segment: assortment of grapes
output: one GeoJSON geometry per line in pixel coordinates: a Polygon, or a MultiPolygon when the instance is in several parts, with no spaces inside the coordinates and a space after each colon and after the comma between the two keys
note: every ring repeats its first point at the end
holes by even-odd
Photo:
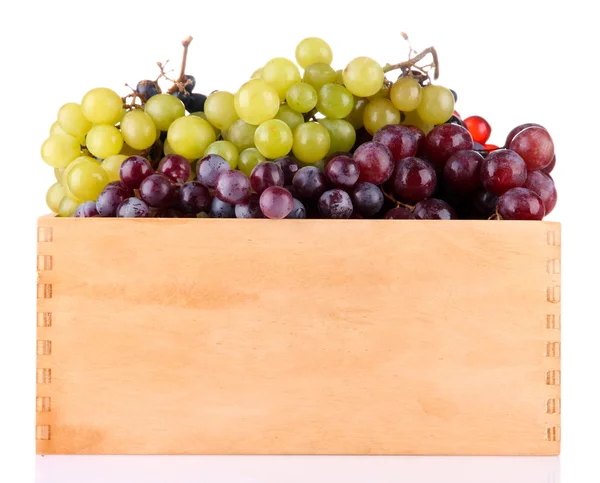
{"type": "Polygon", "coordinates": [[[236,92],[216,91],[207,96],[194,92],[197,80],[184,72],[190,38],[185,40],[181,74],[164,93],[157,80],[167,78],[162,66],[160,79],[140,81],[131,94],[123,98],[109,88],[92,88],[79,103],[63,104],[41,150],[43,160],[54,168],[57,181],[47,192],[47,204],[52,211],[64,217],[146,217],[295,218],[478,219],[539,220],[552,211],[558,198],[551,173],[556,160],[552,138],[544,127],[532,123],[519,125],[509,133],[503,148],[487,143],[492,129],[486,120],[476,115],[462,120],[455,108],[456,92],[432,83],[430,75],[437,79],[437,54],[431,48],[404,63],[382,66],[369,57],[357,57],[338,72],[331,67],[333,53],[324,39],[306,38],[298,44],[295,55],[297,64],[285,58],[273,58],[257,71],[236,92]],[[418,67],[423,54],[433,54],[434,62],[426,67],[418,67]],[[401,71],[394,83],[386,78],[386,72],[401,71]]]}

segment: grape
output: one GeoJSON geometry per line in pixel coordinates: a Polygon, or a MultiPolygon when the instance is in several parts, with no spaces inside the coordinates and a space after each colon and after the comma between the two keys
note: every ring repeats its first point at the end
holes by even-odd
{"type": "Polygon", "coordinates": [[[157,137],[157,129],[151,117],[145,112],[140,109],[136,109],[126,113],[120,124],[121,133],[126,144],[136,150],[143,150],[148,148],[153,145],[157,137]]]}
{"type": "Polygon", "coordinates": [[[66,133],[78,139],[83,138],[92,126],[92,123],[84,116],[80,105],[75,103],[67,103],[60,108],[57,115],[60,128],[66,133]]]}
{"type": "Polygon", "coordinates": [[[133,218],[150,217],[150,210],[147,204],[143,201],[135,197],[131,197],[123,201],[118,207],[116,211],[116,217],[126,218],[133,217],[133,218]]]}
{"type": "Polygon", "coordinates": [[[227,130],[239,117],[235,107],[235,97],[232,93],[225,91],[216,91],[209,95],[204,107],[204,111],[209,122],[214,126],[221,130],[227,130]]]}
{"type": "Polygon", "coordinates": [[[190,214],[196,214],[208,210],[211,203],[211,197],[208,188],[196,181],[189,181],[182,185],[178,193],[178,207],[183,213],[190,214]]]}
{"type": "Polygon", "coordinates": [[[353,60],[347,65],[343,71],[343,78],[344,84],[349,91],[353,94],[360,97],[366,97],[371,96],[377,93],[383,85],[384,77],[384,73],[382,67],[373,59],[366,57],[358,57],[353,60]]]}
{"type": "Polygon", "coordinates": [[[534,170],[543,169],[551,163],[554,156],[554,145],[551,136],[544,128],[534,126],[525,129],[516,134],[508,147],[513,151],[520,155],[526,163],[528,170],[534,170]]]}
{"type": "Polygon", "coordinates": [[[183,104],[185,109],[188,110],[187,105],[190,99],[190,93],[185,90],[184,88],[178,86],[178,90],[170,94],[173,96],[179,99],[183,104]]]}
{"type": "Polygon", "coordinates": [[[364,126],[364,112],[368,101],[363,98],[354,96],[354,101],[353,108],[349,115],[345,117],[345,120],[349,122],[357,130],[364,126]]]}
{"type": "Polygon", "coordinates": [[[427,162],[419,158],[413,157],[408,157],[397,162],[391,179],[394,192],[402,201],[415,203],[431,196],[435,190],[437,183],[437,177],[434,168],[427,162]]]}
{"type": "Polygon", "coordinates": [[[273,162],[265,162],[258,165],[253,169],[250,178],[250,183],[253,190],[259,195],[267,188],[271,186],[278,186],[282,187],[284,184],[284,174],[281,168],[273,162]]]}
{"type": "MultiPolygon", "coordinates": [[[[275,117],[279,109],[280,103],[278,92],[275,87],[271,85],[262,79],[252,79],[241,86],[234,97],[234,105],[237,116],[250,125],[258,125],[266,121],[275,117]]],[[[227,127],[221,129],[228,129],[233,123],[233,122],[227,127]]]]}
{"type": "Polygon", "coordinates": [[[291,184],[295,175],[300,168],[300,164],[298,162],[294,157],[290,156],[285,156],[279,158],[275,160],[275,164],[277,164],[281,169],[284,175],[284,183],[287,185],[291,184]]]}
{"type": "Polygon", "coordinates": [[[415,219],[414,215],[407,209],[403,207],[397,207],[391,209],[384,215],[384,219],[415,219]]]}
{"type": "Polygon", "coordinates": [[[287,90],[293,85],[301,81],[301,77],[298,67],[291,61],[285,58],[274,58],[267,62],[263,67],[261,73],[261,79],[275,88],[279,97],[280,101],[285,101],[287,90]]]}
{"type": "Polygon", "coordinates": [[[78,202],[73,200],[68,196],[64,196],[60,202],[58,208],[58,215],[61,217],[71,217],[75,212],[79,204],[78,202]]]}
{"type": "Polygon", "coordinates": [[[330,147],[327,155],[339,152],[350,152],[356,141],[356,132],[353,126],[348,121],[341,119],[332,119],[324,118],[317,121],[328,130],[330,137],[330,147]]]}
{"type": "Polygon", "coordinates": [[[197,180],[209,189],[214,189],[216,186],[218,176],[222,173],[231,170],[231,167],[225,159],[218,155],[211,154],[199,160],[196,170],[197,170],[197,180]]]}
{"type": "Polygon", "coordinates": [[[318,63],[331,64],[333,57],[331,49],[329,45],[323,39],[315,37],[310,37],[302,40],[296,47],[295,56],[298,63],[301,67],[305,69],[311,64],[318,63]]]}
{"type": "Polygon", "coordinates": [[[433,85],[428,85],[421,90],[421,100],[416,110],[420,118],[426,122],[434,125],[444,123],[453,116],[455,102],[451,91],[445,87],[433,85]]]}
{"type": "Polygon", "coordinates": [[[240,152],[246,149],[255,147],[254,142],[254,134],[257,128],[256,125],[249,124],[241,118],[232,124],[228,130],[226,140],[232,143],[240,152]]]}
{"type": "Polygon", "coordinates": [[[98,212],[96,209],[96,201],[86,201],[78,206],[74,213],[73,217],[91,217],[98,216],[98,212]]]}
{"type": "Polygon", "coordinates": [[[390,92],[390,88],[384,83],[378,91],[373,95],[366,97],[370,101],[380,98],[389,99],[390,92]]]}
{"type": "Polygon", "coordinates": [[[202,118],[195,116],[187,116],[175,120],[171,125],[168,131],[167,140],[174,152],[181,155],[190,160],[202,157],[208,146],[216,140],[215,132],[210,124],[202,118]]]}
{"type": "Polygon", "coordinates": [[[142,181],[152,174],[154,171],[149,161],[141,156],[132,156],[123,161],[120,170],[120,177],[123,182],[132,189],[138,189],[142,181]]]}
{"type": "Polygon", "coordinates": [[[495,212],[498,200],[497,196],[487,191],[483,188],[479,188],[474,194],[472,200],[474,206],[478,212],[487,217],[491,215],[495,212]]]}
{"type": "Polygon", "coordinates": [[[261,124],[256,130],[254,136],[254,142],[259,152],[267,158],[274,159],[288,154],[292,148],[294,138],[290,127],[284,122],[278,119],[271,119],[261,124]]]}
{"type": "Polygon", "coordinates": [[[157,169],[157,173],[163,174],[172,181],[178,184],[183,184],[189,179],[191,170],[189,161],[183,156],[175,154],[171,154],[164,157],[160,162],[157,169]]]}
{"type": "Polygon", "coordinates": [[[211,203],[210,216],[214,218],[235,218],[235,211],[233,205],[220,200],[216,197],[214,197],[211,203]]]}
{"type": "Polygon", "coordinates": [[[78,204],[87,200],[83,200],[75,196],[70,190],[68,185],[66,181],[68,178],[71,171],[77,166],[82,163],[91,163],[100,166],[100,162],[94,158],[87,156],[80,156],[71,162],[64,171],[61,179],[61,183],[65,191],[66,196],[70,197],[72,200],[77,202],[78,204]]]}
{"type": "Polygon", "coordinates": [[[318,206],[319,212],[324,218],[333,219],[347,219],[352,215],[353,209],[353,205],[350,196],[344,191],[340,189],[333,189],[323,193],[319,199],[318,206]]]}
{"type": "Polygon", "coordinates": [[[154,217],[159,218],[177,218],[188,217],[192,217],[195,215],[186,215],[180,211],[172,208],[165,208],[157,210],[156,210],[154,214],[154,217]]]}
{"type": "Polygon", "coordinates": [[[167,208],[173,201],[175,192],[173,184],[169,178],[162,174],[152,174],[142,181],[139,188],[140,198],[151,207],[156,208],[167,208]]]}
{"type": "Polygon", "coordinates": [[[556,155],[554,155],[549,165],[542,169],[542,171],[547,172],[545,173],[550,174],[554,168],[556,163],[556,155]]]}
{"type": "Polygon", "coordinates": [[[226,160],[230,164],[231,169],[235,169],[237,167],[239,159],[239,153],[236,147],[232,143],[227,141],[222,140],[220,141],[216,141],[210,144],[205,150],[203,154],[206,156],[210,154],[215,154],[220,156],[226,160]]]}
{"type": "Polygon", "coordinates": [[[99,215],[103,217],[112,217],[116,216],[117,209],[120,204],[131,196],[129,188],[124,188],[108,184],[99,196],[96,202],[96,208],[99,215]]]}
{"type": "Polygon", "coordinates": [[[372,135],[381,128],[387,125],[394,124],[398,124],[400,121],[400,112],[397,110],[389,99],[381,98],[376,98],[368,103],[365,108],[363,120],[364,126],[368,132],[372,135]]]}
{"type": "Polygon", "coordinates": [[[46,203],[52,212],[57,213],[59,212],[59,206],[62,199],[66,196],[66,192],[60,182],[56,182],[48,190],[46,196],[46,203]]]}
{"type": "Polygon", "coordinates": [[[337,188],[348,189],[352,188],[357,183],[360,173],[358,165],[350,156],[344,155],[338,155],[331,158],[327,164],[325,170],[325,174],[330,183],[337,188]]]}
{"type": "Polygon", "coordinates": [[[465,193],[473,191],[479,187],[481,183],[480,176],[480,168],[483,158],[478,152],[470,150],[461,150],[451,156],[445,165],[444,170],[444,180],[447,186],[455,191],[465,193]]]}
{"type": "Polygon", "coordinates": [[[262,73],[262,67],[260,67],[255,70],[250,77],[250,79],[260,78],[262,73]]]}
{"type": "Polygon", "coordinates": [[[66,168],[54,168],[54,174],[56,179],[60,184],[62,181],[62,176],[66,168]]]}
{"type": "Polygon", "coordinates": [[[296,127],[304,122],[304,116],[300,113],[294,110],[290,107],[285,104],[281,105],[277,114],[274,118],[284,122],[288,125],[293,132],[296,127]]]}
{"type": "MultiPolygon", "coordinates": [[[[126,155],[127,157],[135,155],[143,155],[145,154],[145,150],[134,149],[126,143],[124,143],[120,153],[118,154],[126,155]]],[[[157,137],[158,135],[157,131],[155,130],[154,132],[154,136],[157,137]]]]}
{"type": "Polygon", "coordinates": [[[489,144],[487,143],[483,145],[484,150],[489,151],[491,151],[499,149],[499,146],[493,144],[489,144]]]}
{"type": "Polygon", "coordinates": [[[507,191],[498,198],[497,212],[504,220],[542,220],[545,214],[543,201],[539,195],[528,189],[520,187],[516,187],[507,191]]]}
{"type": "Polygon", "coordinates": [[[286,94],[286,101],[289,106],[296,111],[302,113],[310,112],[317,104],[317,92],[311,85],[304,82],[298,82],[289,88],[286,94]]]}
{"type": "Polygon", "coordinates": [[[474,141],[478,143],[485,144],[488,140],[491,134],[491,127],[487,121],[483,118],[479,116],[471,116],[463,120],[474,141]]]}
{"type": "Polygon", "coordinates": [[[438,166],[442,167],[452,155],[461,150],[473,150],[473,141],[468,130],[461,126],[453,124],[443,124],[434,128],[425,138],[425,150],[428,157],[432,162],[438,166]]]}
{"type": "Polygon", "coordinates": [[[373,136],[373,141],[382,144],[388,148],[392,154],[393,160],[398,161],[404,158],[417,155],[418,146],[417,137],[409,127],[394,124],[381,127],[373,136]]]}
{"type": "Polygon", "coordinates": [[[144,107],[144,111],[149,115],[157,129],[161,131],[167,131],[171,125],[175,120],[185,116],[185,107],[181,100],[171,95],[165,94],[158,94],[148,100],[144,107]]]}
{"type": "Polygon", "coordinates": [[[192,75],[185,75],[186,82],[185,83],[184,88],[187,92],[192,93],[196,85],[196,78],[192,75]]]}
{"type": "Polygon", "coordinates": [[[257,193],[252,193],[246,201],[239,203],[235,205],[235,218],[264,218],[263,214],[260,207],[260,197],[257,193]]]}
{"type": "Polygon", "coordinates": [[[317,92],[326,84],[330,84],[335,82],[337,76],[335,70],[329,65],[325,63],[313,63],[305,68],[305,70],[302,81],[312,86],[317,92]]]}
{"type": "Polygon", "coordinates": [[[337,71],[336,69],[336,78],[334,82],[335,83],[341,85],[343,85],[343,71],[342,69],[338,69],[337,71]]]}
{"type": "Polygon", "coordinates": [[[293,179],[292,184],[295,196],[301,199],[308,200],[312,199],[315,200],[319,198],[325,191],[327,187],[327,180],[323,172],[313,166],[307,166],[298,170],[293,179]]]}
{"type": "Polygon", "coordinates": [[[507,149],[510,145],[515,136],[520,132],[527,128],[532,127],[538,127],[542,128],[544,127],[540,125],[535,123],[526,123],[517,126],[511,130],[507,136],[505,144],[505,146],[507,149]]]}
{"type": "Polygon", "coordinates": [[[41,151],[41,157],[46,163],[55,168],[64,168],[81,154],[81,150],[80,145],[76,138],[72,136],[64,134],[53,134],[42,144],[41,151]]]}
{"type": "Polygon", "coordinates": [[[116,180],[118,181],[113,181],[108,183],[105,188],[105,190],[108,189],[120,189],[125,191],[128,195],[129,196],[133,196],[134,194],[134,189],[131,188],[122,181],[120,180],[116,180]]]}
{"type": "Polygon", "coordinates": [[[422,131],[426,136],[434,127],[433,125],[422,120],[417,111],[417,110],[403,113],[403,118],[400,123],[408,127],[415,127],[422,131]]]}
{"type": "Polygon", "coordinates": [[[136,87],[136,91],[142,98],[146,102],[152,97],[160,93],[161,93],[160,87],[156,81],[150,80],[143,80],[139,81],[136,87]]]}
{"type": "Polygon", "coordinates": [[[557,193],[553,179],[550,175],[542,171],[530,171],[528,174],[527,179],[523,187],[529,189],[541,197],[544,207],[545,215],[548,215],[555,207],[557,200],[557,193]]]}
{"type": "Polygon", "coordinates": [[[108,157],[101,163],[102,168],[106,171],[109,181],[116,181],[120,180],[120,168],[124,160],[128,158],[128,156],[120,154],[116,154],[108,157]]]}
{"type": "Polygon", "coordinates": [[[266,161],[266,158],[255,148],[248,148],[241,152],[239,156],[238,169],[247,176],[249,177],[253,169],[260,163],[266,161]]]}
{"type": "Polygon", "coordinates": [[[381,209],[383,207],[384,199],[381,189],[377,186],[371,183],[365,182],[358,182],[351,191],[351,198],[355,210],[365,217],[370,217],[378,213],[381,209]]]}
{"type": "Polygon", "coordinates": [[[421,86],[416,80],[410,77],[400,77],[392,86],[390,90],[390,100],[397,109],[404,112],[414,111],[418,106],[421,100],[421,86]]]}
{"type": "Polygon", "coordinates": [[[89,152],[94,156],[98,158],[103,159],[119,154],[123,145],[123,137],[119,129],[112,125],[103,124],[101,125],[94,125],[90,130],[86,136],[86,146],[89,152]]]}
{"type": "MultiPolygon", "coordinates": [[[[190,114],[193,116],[199,117],[205,120],[210,126],[210,124],[204,112],[194,112],[190,114]]],[[[211,126],[215,133],[215,137],[216,139],[220,137],[221,135],[221,130],[211,125],[211,126]]]]}
{"type": "Polygon", "coordinates": [[[103,124],[114,125],[120,121],[122,116],[121,112],[123,108],[123,102],[121,98],[117,93],[110,89],[104,88],[95,88],[86,93],[81,103],[81,110],[86,119],[95,124],[103,124]]]}
{"type": "Polygon", "coordinates": [[[267,218],[274,219],[283,219],[290,213],[293,207],[293,198],[290,192],[282,187],[278,186],[270,186],[264,190],[260,196],[259,202],[261,211],[267,218]]]}
{"type": "Polygon", "coordinates": [[[390,178],[394,169],[394,165],[391,152],[386,146],[376,142],[367,142],[358,147],[354,153],[354,159],[358,165],[360,172],[359,181],[364,181],[376,184],[381,184],[390,178]]]}
{"type": "Polygon", "coordinates": [[[203,111],[205,103],[207,98],[204,94],[198,93],[191,93],[185,105],[186,110],[191,113],[196,112],[203,111]]]}
{"type": "Polygon", "coordinates": [[[331,83],[324,85],[320,88],[316,107],[319,112],[331,119],[342,119],[350,114],[353,107],[354,97],[344,86],[331,83]]]}
{"type": "Polygon", "coordinates": [[[100,165],[94,162],[84,161],[77,164],[65,174],[64,182],[71,194],[78,199],[83,201],[92,200],[96,200],[98,196],[102,191],[109,181],[108,175],[100,165]]]}
{"type": "Polygon", "coordinates": [[[216,196],[221,200],[231,204],[239,203],[244,201],[249,197],[251,185],[247,177],[241,172],[234,170],[230,170],[218,174],[215,192],[216,196]]]}
{"type": "Polygon", "coordinates": [[[512,188],[519,187],[525,183],[527,176],[527,167],[524,161],[518,154],[511,150],[501,149],[491,153],[485,158],[481,164],[480,173],[481,180],[485,189],[496,195],[500,195],[512,188]]]}
{"type": "MultiPolygon", "coordinates": [[[[50,129],[49,134],[51,136],[55,134],[59,134],[64,135],[71,136],[71,135],[65,132],[60,126],[57,120],[52,125],[50,129]]],[[[80,145],[84,145],[85,143],[85,134],[84,136],[78,137],[76,138],[80,145]]]]}
{"type": "Polygon", "coordinates": [[[413,214],[416,219],[429,220],[445,220],[456,219],[456,214],[453,208],[447,203],[438,199],[431,198],[418,202],[415,206],[414,212],[413,214]]]}
{"type": "Polygon", "coordinates": [[[294,197],[293,202],[293,206],[291,212],[285,217],[288,219],[305,219],[307,216],[307,212],[305,207],[303,203],[294,197]]]}
{"type": "Polygon", "coordinates": [[[308,164],[313,164],[325,157],[329,151],[331,142],[330,136],[328,130],[323,126],[316,122],[307,122],[297,126],[293,133],[293,154],[298,160],[308,164]]]}

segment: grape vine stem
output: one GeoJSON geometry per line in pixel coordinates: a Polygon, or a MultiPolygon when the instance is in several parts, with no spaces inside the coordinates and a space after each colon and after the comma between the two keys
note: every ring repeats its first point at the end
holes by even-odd
{"type": "Polygon", "coordinates": [[[168,93],[171,94],[185,87],[190,81],[186,78],[185,73],[186,66],[187,62],[187,57],[190,43],[192,42],[193,38],[192,36],[188,36],[182,41],[182,45],[184,49],[183,54],[180,73],[179,77],[174,85],[169,88],[168,93]]]}
{"type": "Polygon", "coordinates": [[[420,61],[428,55],[431,55],[433,59],[431,66],[433,67],[433,75],[434,79],[438,79],[439,75],[439,61],[436,49],[432,46],[425,49],[414,57],[413,57],[406,61],[395,64],[386,64],[383,68],[384,73],[399,69],[409,69],[414,66],[420,61]]]}
{"type": "Polygon", "coordinates": [[[401,202],[397,200],[391,195],[386,192],[383,186],[384,185],[379,185],[380,188],[384,196],[386,197],[393,202],[396,203],[397,207],[403,207],[407,209],[412,212],[414,211],[415,207],[401,202]]]}

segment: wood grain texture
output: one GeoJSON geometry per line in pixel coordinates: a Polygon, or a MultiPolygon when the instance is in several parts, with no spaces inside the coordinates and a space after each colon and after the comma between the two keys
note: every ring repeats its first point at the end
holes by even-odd
{"type": "Polygon", "coordinates": [[[309,220],[299,221],[180,219],[65,219],[45,217],[39,219],[38,243],[37,390],[37,452],[43,454],[521,454],[557,455],[560,445],[560,224],[546,222],[309,220]]]}

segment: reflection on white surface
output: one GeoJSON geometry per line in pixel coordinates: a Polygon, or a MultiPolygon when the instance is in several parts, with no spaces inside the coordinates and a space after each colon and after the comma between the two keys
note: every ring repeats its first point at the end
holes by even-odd
{"type": "Polygon", "coordinates": [[[440,457],[316,456],[44,456],[38,456],[36,462],[36,483],[320,483],[514,483],[560,483],[559,457],[440,457]]]}

